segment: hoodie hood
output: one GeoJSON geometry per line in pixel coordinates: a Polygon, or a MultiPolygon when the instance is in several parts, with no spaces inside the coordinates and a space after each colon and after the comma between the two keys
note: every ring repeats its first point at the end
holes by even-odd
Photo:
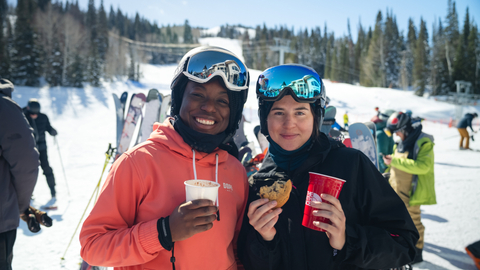
{"type": "Polygon", "coordinates": [[[12,97],[12,93],[14,89],[14,85],[8,80],[4,79],[0,79],[0,94],[2,94],[11,98],[12,97]]]}
{"type": "MultiPolygon", "coordinates": [[[[173,118],[169,117],[162,123],[155,123],[153,127],[153,131],[150,136],[148,140],[162,145],[176,154],[183,156],[191,161],[193,159],[194,155],[193,149],[186,143],[180,135],[174,128],[170,121],[173,118]]],[[[220,164],[226,161],[229,157],[228,152],[217,147],[212,153],[208,153],[197,151],[195,151],[195,161],[196,165],[206,166],[209,165],[216,165],[216,156],[218,153],[218,163],[220,164]]]]}

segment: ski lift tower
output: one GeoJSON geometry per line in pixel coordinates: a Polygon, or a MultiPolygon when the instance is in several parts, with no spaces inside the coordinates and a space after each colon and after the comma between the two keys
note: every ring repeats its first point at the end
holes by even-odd
{"type": "Polygon", "coordinates": [[[472,83],[467,81],[457,80],[455,82],[457,91],[453,94],[452,99],[450,99],[451,103],[455,104],[455,118],[458,122],[463,116],[463,110],[465,106],[471,105],[476,106],[478,98],[480,100],[480,95],[476,95],[472,93],[472,83]]]}
{"type": "Polygon", "coordinates": [[[285,64],[284,63],[284,54],[287,53],[294,53],[295,51],[290,49],[290,40],[286,39],[278,38],[274,38],[275,44],[275,46],[270,46],[270,49],[273,51],[279,51],[279,65],[285,64]]]}

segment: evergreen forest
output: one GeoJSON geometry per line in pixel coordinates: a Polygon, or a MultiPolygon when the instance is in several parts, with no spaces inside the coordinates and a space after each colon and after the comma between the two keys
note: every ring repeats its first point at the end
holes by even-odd
{"type": "MultiPolygon", "coordinates": [[[[413,90],[417,95],[446,95],[456,91],[455,81],[470,82],[474,94],[480,94],[480,37],[477,24],[467,8],[464,12],[464,21],[460,21],[454,0],[446,0],[446,16],[433,22],[421,20],[418,25],[410,18],[408,25],[399,26],[392,11],[379,11],[371,26],[356,25],[356,33],[352,31],[348,20],[348,35],[337,36],[327,28],[327,24],[310,29],[295,30],[286,25],[267,28],[265,24],[254,28],[237,25],[222,25],[217,36],[242,40],[244,57],[248,67],[260,70],[279,64],[281,52],[284,63],[299,63],[313,67],[322,77],[334,81],[371,87],[384,87],[413,90]],[[432,34],[427,31],[427,24],[431,24],[432,34]]],[[[17,0],[17,6],[9,6],[6,0],[0,0],[0,73],[0,77],[11,80],[15,85],[36,86],[46,83],[52,86],[82,87],[86,83],[99,87],[102,80],[108,81],[126,77],[130,80],[139,81],[142,76],[139,63],[165,64],[176,63],[189,49],[199,46],[198,39],[207,36],[201,27],[191,27],[187,19],[183,25],[159,25],[144,18],[138,13],[133,17],[111,6],[107,11],[102,1],[97,9],[94,0],[90,0],[86,11],[80,9],[77,2],[53,2],[49,0],[17,0]]]]}

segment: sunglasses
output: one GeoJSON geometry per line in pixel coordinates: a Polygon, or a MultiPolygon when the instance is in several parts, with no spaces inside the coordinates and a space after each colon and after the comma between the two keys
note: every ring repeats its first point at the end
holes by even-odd
{"type": "Polygon", "coordinates": [[[211,48],[208,50],[201,50],[189,57],[187,65],[182,67],[184,71],[175,73],[182,74],[192,81],[199,83],[205,83],[216,76],[220,76],[229,90],[236,91],[248,90],[248,79],[249,73],[247,68],[240,59],[228,51],[220,48],[217,50],[211,48]]]}
{"type": "Polygon", "coordinates": [[[259,97],[267,101],[276,101],[280,99],[289,91],[292,93],[292,97],[298,102],[312,103],[322,98],[324,105],[325,99],[325,91],[323,83],[318,74],[312,69],[306,66],[295,64],[288,64],[273,67],[266,70],[260,74],[256,86],[256,92],[259,97]]]}

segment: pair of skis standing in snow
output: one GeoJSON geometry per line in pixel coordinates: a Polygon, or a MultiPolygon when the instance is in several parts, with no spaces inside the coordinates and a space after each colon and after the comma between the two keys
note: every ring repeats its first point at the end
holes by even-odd
{"type": "Polygon", "coordinates": [[[125,115],[126,104],[128,96],[128,92],[124,92],[119,98],[114,92],[112,95],[115,103],[117,124],[116,150],[115,159],[130,148],[130,147],[146,140],[152,131],[153,124],[156,122],[163,122],[166,118],[168,116],[171,105],[171,95],[163,95],[156,89],[150,89],[146,97],[143,93],[132,94],[129,105],[125,115]]]}

